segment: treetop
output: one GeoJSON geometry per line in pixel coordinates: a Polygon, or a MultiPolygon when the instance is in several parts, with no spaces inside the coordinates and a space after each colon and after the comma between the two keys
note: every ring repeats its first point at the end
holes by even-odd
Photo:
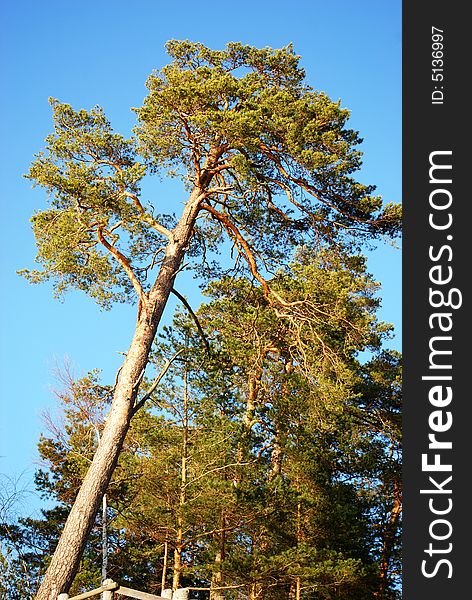
{"type": "MultiPolygon", "coordinates": [[[[393,204],[382,207],[382,199],[374,194],[374,186],[362,184],[352,176],[361,167],[360,136],[347,126],[349,111],[305,83],[305,74],[291,45],[280,49],[254,47],[232,42],[223,50],[212,50],[199,43],[172,40],[165,45],[172,61],[147,79],[148,94],[142,107],[134,109],[138,120],[131,140],[113,131],[101,108],[74,110],[71,106],[52,99],[54,131],[46,140],[46,149],[36,156],[27,177],[47,190],[51,197],[50,209],[36,212],[32,220],[38,248],[37,261],[43,269],[23,272],[33,283],[51,277],[59,294],[72,285],[88,292],[104,307],[114,300],[143,299],[152,284],[150,274],[162,264],[163,245],[174,243],[175,217],[156,212],[157,201],[148,202],[142,198],[141,183],[145,176],[165,170],[182,177],[190,197],[198,197],[197,220],[193,226],[192,253],[199,255],[220,247],[228,237],[242,263],[267,292],[266,276],[292,257],[298,245],[309,242],[333,247],[358,246],[363,240],[399,234],[400,206],[393,204]]],[[[180,211],[182,196],[175,202],[180,211]]]]}

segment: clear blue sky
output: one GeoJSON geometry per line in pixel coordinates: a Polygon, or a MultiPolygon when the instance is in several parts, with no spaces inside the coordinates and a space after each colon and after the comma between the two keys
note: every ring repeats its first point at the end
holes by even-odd
{"type": "MultiPolygon", "coordinates": [[[[43,148],[43,139],[51,131],[51,113],[47,100],[50,95],[77,107],[103,106],[115,129],[128,135],[134,122],[130,107],[140,105],[146,93],[144,82],[152,70],[165,64],[164,42],[170,39],[191,39],[219,49],[230,40],[275,48],[293,42],[313,87],[324,91],[352,111],[351,126],[361,132],[365,156],[361,180],[375,185],[387,201],[401,201],[401,0],[319,0],[211,2],[140,0],[87,0],[79,2],[3,0],[0,10],[1,110],[1,195],[3,224],[0,242],[1,279],[0,434],[0,472],[16,477],[23,473],[23,483],[31,482],[37,459],[35,448],[42,426],[41,413],[54,405],[54,367],[69,357],[78,375],[99,367],[111,382],[131,337],[135,318],[133,309],[118,307],[107,313],[101,312],[90,299],[77,293],[67,296],[64,303],[53,300],[49,286],[31,286],[15,274],[17,269],[31,267],[36,252],[28,220],[34,211],[45,206],[44,191],[32,188],[23,177],[34,153],[43,148]]],[[[400,348],[399,332],[401,313],[400,252],[387,247],[370,254],[369,267],[383,287],[381,318],[396,325],[397,336],[391,345],[400,348]]],[[[172,314],[173,303],[169,304],[167,318],[172,314]]],[[[192,290],[179,288],[190,296],[192,290]]]]}

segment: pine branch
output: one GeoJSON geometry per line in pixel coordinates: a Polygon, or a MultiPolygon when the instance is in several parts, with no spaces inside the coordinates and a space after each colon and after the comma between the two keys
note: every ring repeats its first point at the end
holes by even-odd
{"type": "Polygon", "coordinates": [[[211,354],[211,350],[209,342],[205,334],[197,316],[184,296],[179,293],[175,288],[172,288],[172,292],[182,303],[190,314],[194,321],[200,336],[202,340],[206,350],[209,356],[211,354]]]}
{"type": "Polygon", "coordinates": [[[234,238],[241,249],[239,251],[245,259],[253,276],[261,283],[265,295],[269,298],[270,291],[267,282],[259,272],[253,252],[249,244],[238,229],[230,220],[227,215],[221,213],[211,206],[207,204],[201,204],[201,208],[207,211],[219,221],[221,222],[229,234],[234,238]]]}
{"type": "Polygon", "coordinates": [[[107,241],[103,232],[103,228],[99,226],[97,229],[97,235],[100,242],[113,256],[123,269],[127,275],[135,290],[141,303],[145,306],[147,306],[147,299],[140,282],[131,266],[129,259],[114,246],[107,241]]]}
{"type": "Polygon", "coordinates": [[[156,388],[160,382],[167,372],[173,362],[185,349],[182,348],[175,353],[171,358],[167,360],[160,372],[149,389],[140,401],[136,403],[133,409],[132,414],[134,416],[138,410],[144,406],[145,402],[149,399],[156,388]]]}

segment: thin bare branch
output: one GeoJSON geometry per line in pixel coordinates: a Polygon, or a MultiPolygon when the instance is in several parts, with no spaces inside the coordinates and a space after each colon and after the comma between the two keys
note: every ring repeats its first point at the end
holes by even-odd
{"type": "Polygon", "coordinates": [[[203,473],[185,484],[185,488],[199,480],[213,473],[232,467],[246,466],[252,464],[256,462],[256,460],[251,460],[253,461],[241,462],[231,463],[218,467],[209,470],[203,473]]]}
{"type": "Polygon", "coordinates": [[[171,358],[167,360],[160,372],[149,389],[140,401],[136,402],[132,412],[133,416],[138,410],[144,406],[145,402],[149,399],[156,388],[169,369],[172,363],[179,355],[183,353],[185,349],[182,348],[175,353],[171,358]]]}
{"type": "Polygon", "coordinates": [[[197,316],[184,296],[179,293],[175,288],[172,288],[172,292],[182,303],[190,314],[195,323],[195,324],[208,354],[209,356],[211,353],[210,345],[197,316]]]}

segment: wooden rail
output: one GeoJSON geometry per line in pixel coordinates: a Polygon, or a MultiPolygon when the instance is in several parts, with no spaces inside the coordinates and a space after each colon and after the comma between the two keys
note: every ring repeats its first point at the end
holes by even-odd
{"type": "Polygon", "coordinates": [[[59,595],[57,600],[81,600],[101,594],[102,592],[111,591],[115,590],[119,588],[119,584],[110,580],[108,583],[106,582],[100,587],[78,595],[70,597],[65,593],[59,595]]]}
{"type": "Polygon", "coordinates": [[[125,587],[111,580],[106,580],[101,587],[80,594],[75,596],[71,597],[66,593],[61,594],[58,596],[58,600],[84,600],[91,597],[99,595],[103,593],[103,600],[113,600],[113,594],[116,593],[139,600],[167,600],[163,597],[159,596],[125,587]]]}
{"type": "Polygon", "coordinates": [[[119,594],[140,600],[166,600],[162,596],[158,596],[148,593],[120,586],[120,587],[114,591],[119,594]]]}

